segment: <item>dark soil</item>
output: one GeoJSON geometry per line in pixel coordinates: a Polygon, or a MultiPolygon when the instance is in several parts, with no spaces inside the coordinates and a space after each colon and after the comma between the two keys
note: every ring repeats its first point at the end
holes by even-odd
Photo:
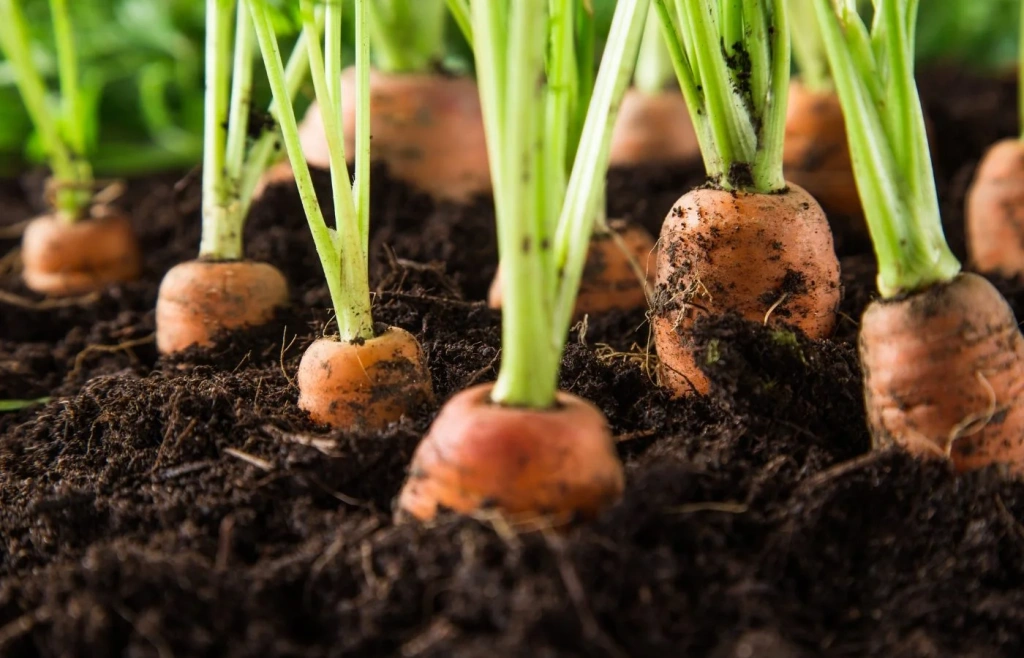
{"type": "MultiPolygon", "coordinates": [[[[143,280],[57,307],[24,290],[9,255],[0,265],[0,399],[52,397],[47,404],[0,416],[0,656],[612,656],[805,657],[820,656],[1020,656],[1024,650],[1024,486],[989,470],[957,478],[940,465],[918,463],[899,453],[869,453],[854,340],[857,320],[874,289],[873,256],[844,238],[843,221],[834,222],[844,270],[844,320],[833,341],[812,342],[794,334],[725,318],[696,326],[714,389],[707,398],[672,402],[651,382],[644,313],[595,318],[575,331],[564,359],[563,388],[597,403],[609,418],[628,472],[625,498],[599,520],[566,532],[514,533],[497,518],[445,518],[430,527],[392,524],[390,507],[415,446],[431,421],[436,405],[376,435],[315,428],[297,409],[293,378],[301,352],[329,320],[327,294],[295,192],[275,187],[255,209],[247,230],[248,255],[278,264],[293,282],[293,304],[270,326],[238,336],[225,347],[161,360],[152,345],[153,305],[162,272],[195,254],[199,232],[197,179],[174,177],[133,182],[119,203],[132,213],[148,257],[143,280]]],[[[377,172],[375,176],[371,274],[377,319],[415,331],[427,351],[439,400],[497,374],[500,317],[481,304],[497,262],[492,215],[485,200],[470,207],[436,206],[377,172]]],[[[962,193],[986,144],[1016,132],[1015,85],[939,71],[922,79],[922,91],[937,134],[937,172],[950,239],[962,255],[962,193]]],[[[611,174],[611,214],[639,220],[654,232],[677,197],[702,178],[698,164],[611,174]]],[[[35,208],[36,181],[0,184],[0,228],[17,224],[35,208]]],[[[1024,318],[1024,285],[996,282],[1024,318]]],[[[17,245],[10,230],[0,234],[0,254],[17,245]]]]}

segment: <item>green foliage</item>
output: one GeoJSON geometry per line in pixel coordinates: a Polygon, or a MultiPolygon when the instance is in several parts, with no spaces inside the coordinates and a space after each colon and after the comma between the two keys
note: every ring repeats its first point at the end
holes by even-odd
{"type": "Polygon", "coordinates": [[[982,70],[995,70],[1011,64],[1016,56],[1018,24],[1015,19],[1020,6],[1019,0],[921,0],[916,53],[919,61],[944,61],[958,63],[971,68],[982,70]]]}

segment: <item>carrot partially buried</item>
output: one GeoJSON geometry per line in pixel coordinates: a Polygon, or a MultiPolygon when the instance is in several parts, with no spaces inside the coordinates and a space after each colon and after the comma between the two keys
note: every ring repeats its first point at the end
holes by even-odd
{"type": "Polygon", "coordinates": [[[791,185],[785,190],[774,194],[706,188],[697,189],[680,198],[663,223],[657,268],[658,275],[653,330],[660,362],[660,382],[676,394],[707,393],[709,384],[701,369],[691,329],[698,318],[733,312],[750,321],[794,326],[815,339],[829,336],[834,329],[840,296],[838,265],[834,255],[832,237],[825,215],[814,199],[798,186],[791,185]]]}
{"type": "MultiPolygon", "coordinates": [[[[464,202],[476,195],[490,193],[491,186],[478,92],[472,77],[440,71],[439,65],[444,55],[444,0],[418,0],[410,3],[376,3],[370,8],[376,68],[369,73],[371,160],[386,164],[392,176],[438,199],[464,202]]],[[[300,125],[301,142],[306,159],[311,166],[327,168],[330,163],[321,104],[312,103],[300,125]]],[[[357,150],[356,70],[349,66],[342,75],[339,90],[343,100],[339,116],[344,135],[345,152],[350,159],[357,150]]],[[[286,162],[268,172],[267,182],[288,180],[292,171],[286,162]]]]}
{"type": "Polygon", "coordinates": [[[567,189],[548,186],[549,177],[564,173],[564,123],[536,120],[561,101],[566,79],[545,73],[545,53],[550,43],[553,58],[563,62],[573,54],[575,3],[529,0],[507,3],[472,0],[473,29],[490,47],[475,50],[490,148],[503,276],[502,359],[497,382],[464,390],[446,403],[415,453],[408,478],[397,501],[397,517],[430,520],[446,509],[468,515],[488,508],[512,518],[554,525],[594,517],[622,496],[624,477],[607,422],[596,406],[557,389],[560,363],[597,213],[603,201],[603,186],[615,109],[626,88],[642,31],[648,0],[622,0],[618,3],[608,42],[586,114],[567,189]],[[526,203],[558,190],[548,203],[526,203]]]}
{"type": "MultiPolygon", "coordinates": [[[[645,229],[638,225],[619,220],[610,222],[608,227],[603,230],[596,230],[591,238],[587,258],[575,304],[574,318],[603,313],[615,310],[628,311],[647,307],[649,289],[653,289],[657,249],[653,239],[645,229]]],[[[501,308],[504,294],[503,280],[500,268],[491,285],[488,296],[488,305],[492,308],[501,308]]]]}
{"type": "MultiPolygon", "coordinates": [[[[167,272],[161,284],[156,305],[156,341],[159,352],[170,355],[195,345],[209,348],[219,335],[266,323],[288,302],[288,283],[276,266],[244,259],[243,228],[252,199],[252,186],[268,163],[267,152],[276,141],[276,134],[263,127],[252,140],[249,126],[256,46],[245,2],[210,0],[207,9],[207,74],[202,191],[202,228],[198,259],[179,264],[167,272]],[[232,53],[237,66],[231,69],[232,53]]],[[[299,43],[292,61],[305,56],[305,36],[299,43]]]]}
{"type": "Polygon", "coordinates": [[[283,275],[277,268],[264,263],[249,261],[215,261],[195,260],[180,264],[168,271],[161,283],[156,308],[156,339],[158,350],[166,354],[181,351],[193,345],[206,347],[214,345],[214,340],[220,333],[264,324],[272,319],[276,311],[288,303],[288,285],[283,275]]]}
{"type": "Polygon", "coordinates": [[[621,495],[624,487],[624,476],[604,414],[587,401],[565,393],[558,392],[555,405],[547,409],[512,408],[492,401],[493,384],[482,384],[459,393],[446,404],[415,452],[407,481],[396,504],[399,510],[421,520],[431,519],[444,508],[465,514],[492,506],[513,517],[541,515],[552,516],[555,523],[595,516],[621,495]]]}
{"type": "Polygon", "coordinates": [[[95,183],[87,155],[87,130],[95,120],[82,100],[72,17],[67,1],[50,2],[60,85],[60,103],[52,103],[29,40],[29,29],[21,2],[7,2],[0,6],[0,47],[46,155],[51,171],[49,186],[52,211],[30,222],[22,237],[23,280],[30,289],[49,295],[74,295],[101,289],[110,284],[135,279],[141,271],[141,257],[131,225],[127,218],[96,200],[93,194],[95,183]]]}
{"type": "Polygon", "coordinates": [[[22,238],[21,253],[23,265],[23,278],[28,288],[41,293],[62,296],[79,294],[101,289],[110,284],[136,279],[141,270],[141,256],[131,224],[124,215],[115,212],[103,213],[99,210],[96,217],[69,222],[57,214],[36,218],[28,224],[22,238]]]}
{"type": "MultiPolygon", "coordinates": [[[[335,2],[324,8],[326,48],[320,44],[313,0],[302,0],[303,33],[311,50],[311,73],[317,99],[327,108],[324,117],[332,179],[333,200],[337,218],[334,230],[328,228],[306,162],[291,101],[268,0],[249,0],[260,48],[273,95],[279,102],[279,122],[290,162],[330,292],[339,336],[314,341],[302,356],[297,378],[300,407],[308,412],[314,421],[344,428],[379,429],[432,400],[432,384],[424,353],[412,333],[393,327],[377,332],[372,319],[368,279],[367,248],[369,233],[369,95],[365,93],[369,59],[369,36],[361,29],[357,37],[356,64],[359,89],[354,96],[362,101],[357,108],[358,123],[355,181],[353,186],[345,160],[339,123],[341,96],[330,92],[329,80],[341,75],[341,54],[334,40],[340,39],[343,5],[335,2]]],[[[357,25],[366,25],[369,0],[355,0],[353,18],[357,25]]]]}
{"type": "Polygon", "coordinates": [[[868,421],[876,447],[899,446],[916,455],[947,459],[960,471],[1001,464],[1024,476],[1024,338],[1007,303],[990,283],[975,274],[963,274],[943,235],[923,115],[914,79],[912,50],[916,3],[895,3],[872,24],[872,42],[880,45],[865,58],[856,38],[868,31],[855,13],[837,11],[829,0],[815,0],[814,7],[823,31],[850,135],[849,143],[861,196],[879,263],[878,287],[883,299],[871,303],[861,319],[859,343],[868,421]],[[903,131],[886,130],[898,124],[903,131]]]}
{"type": "Polygon", "coordinates": [[[381,335],[350,341],[327,338],[317,340],[304,352],[295,381],[300,391],[299,406],[310,414],[314,421],[340,427],[357,427],[376,429],[398,420],[409,411],[433,400],[431,380],[422,348],[413,335],[397,327],[388,327],[381,335]]]}
{"type": "Polygon", "coordinates": [[[999,142],[990,148],[979,165],[967,194],[966,203],[965,226],[969,261],[978,271],[1012,277],[1024,276],[1024,142],[1019,138],[1010,138],[999,142]]]}
{"type": "Polygon", "coordinates": [[[749,321],[795,326],[813,338],[827,337],[834,328],[840,295],[839,268],[826,215],[813,197],[800,187],[784,180],[782,150],[790,60],[785,7],[780,0],[759,0],[746,3],[742,12],[716,7],[720,0],[673,0],[657,5],[681,86],[699,135],[710,183],[683,196],[670,210],[661,228],[653,319],[654,338],[660,362],[660,381],[675,395],[708,392],[709,383],[702,372],[690,330],[697,317],[735,312],[749,321]],[[699,53],[699,57],[685,58],[683,46],[699,53]],[[720,13],[734,22],[714,18],[720,13]]]}

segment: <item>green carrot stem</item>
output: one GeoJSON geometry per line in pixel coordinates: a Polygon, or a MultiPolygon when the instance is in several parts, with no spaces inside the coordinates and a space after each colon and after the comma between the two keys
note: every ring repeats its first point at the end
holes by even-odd
{"type": "Polygon", "coordinates": [[[368,7],[368,23],[376,53],[375,63],[379,70],[390,73],[425,73],[441,61],[444,49],[444,32],[445,0],[375,0],[368,7]]]}
{"type": "Polygon", "coordinates": [[[915,292],[957,276],[961,267],[949,248],[943,234],[924,121],[914,78],[912,51],[917,0],[880,0],[870,34],[851,0],[842,0],[834,7],[831,0],[813,0],[846,123],[855,176],[879,265],[878,287],[884,298],[915,292]]]}
{"type": "Polygon", "coordinates": [[[232,44],[234,40],[232,18],[235,0],[206,0],[206,32],[205,55],[206,86],[204,109],[204,149],[202,179],[202,238],[200,255],[216,258],[230,257],[232,240],[222,234],[228,222],[230,191],[227,179],[227,152],[232,44]]]}
{"type": "MultiPolygon", "coordinates": [[[[45,82],[32,56],[28,27],[22,6],[22,0],[0,0],[0,44],[15,75],[15,81],[31,120],[40,137],[48,158],[53,180],[56,186],[55,207],[60,218],[71,223],[81,217],[91,202],[92,171],[85,160],[76,158],[62,130],[62,123],[49,104],[45,82]]],[[[77,70],[74,55],[73,42],[66,40],[58,45],[63,54],[58,61],[62,80],[68,80],[77,70]],[[66,67],[70,61],[72,66],[70,72],[66,67]]],[[[60,32],[71,33],[66,24],[57,28],[57,23],[68,20],[66,12],[59,17],[54,13],[55,28],[60,32]]]]}
{"type": "MultiPolygon", "coordinates": [[[[325,61],[319,38],[319,30],[312,0],[302,0],[301,8],[311,73],[317,98],[322,107],[331,165],[337,229],[333,230],[327,226],[314,188],[308,164],[303,154],[294,109],[292,105],[279,46],[265,0],[246,0],[249,6],[272,92],[278,103],[278,120],[299,192],[332,299],[341,340],[369,339],[374,335],[370,304],[367,265],[360,242],[358,216],[349,182],[339,123],[341,99],[330,95],[327,78],[341,75],[341,62],[338,51],[331,49],[332,57],[325,61]]],[[[331,3],[325,10],[327,25],[340,20],[341,3],[331,3]]],[[[366,21],[367,0],[355,0],[356,23],[366,21]]],[[[365,53],[365,48],[357,48],[356,68],[367,71],[370,63],[359,53],[365,53]]],[[[355,153],[357,159],[370,157],[368,153],[355,153]]],[[[368,112],[368,107],[359,107],[358,112],[368,112]]]]}

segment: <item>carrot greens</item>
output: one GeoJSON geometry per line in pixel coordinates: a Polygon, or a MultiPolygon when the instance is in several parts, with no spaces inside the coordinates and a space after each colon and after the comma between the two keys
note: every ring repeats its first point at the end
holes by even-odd
{"type": "Polygon", "coordinates": [[[301,0],[299,4],[303,35],[317,101],[322,107],[330,159],[330,171],[337,228],[328,227],[313,184],[309,166],[303,154],[286,72],[275,32],[268,0],[244,0],[251,14],[273,96],[277,102],[277,117],[303,205],[326,278],[336,316],[340,337],[344,342],[374,337],[370,305],[367,256],[369,228],[369,4],[369,0],[355,0],[353,14],[356,32],[356,144],[354,181],[350,179],[340,121],[342,104],[340,85],[342,66],[340,42],[343,8],[340,2],[327,3],[324,7],[324,44],[320,39],[315,3],[311,0],[301,0]]]}
{"type": "Polygon", "coordinates": [[[878,288],[885,298],[920,290],[933,284],[953,279],[961,269],[944,237],[924,120],[914,77],[914,34],[918,0],[874,0],[874,21],[869,31],[852,0],[813,0],[846,123],[855,176],[879,265],[878,288]]]}
{"type": "Polygon", "coordinates": [[[55,208],[59,217],[71,223],[84,216],[91,203],[94,181],[91,167],[87,159],[89,125],[94,117],[85,110],[80,84],[76,47],[67,0],[50,0],[50,10],[58,59],[60,102],[56,107],[51,103],[45,81],[33,57],[22,0],[0,0],[0,45],[14,72],[17,85],[35,129],[39,135],[51,169],[55,208]]]}
{"type": "Polygon", "coordinates": [[[503,311],[502,362],[492,398],[497,404],[547,409],[554,403],[561,357],[592,232],[603,201],[604,179],[608,161],[611,131],[620,102],[632,73],[650,0],[620,0],[589,102],[575,105],[573,91],[586,94],[586,86],[572,87],[591,65],[577,48],[577,38],[589,49],[584,3],[572,0],[472,0],[471,10],[476,66],[494,186],[500,250],[505,289],[503,311]],[[578,144],[572,144],[572,117],[583,117],[578,144]],[[574,163],[567,173],[567,158],[574,163]]]}
{"type": "Polygon", "coordinates": [[[790,62],[789,32],[783,0],[654,0],[675,71],[693,120],[708,174],[724,189],[757,192],[779,191],[786,187],[782,169],[782,152],[790,62]]]}

